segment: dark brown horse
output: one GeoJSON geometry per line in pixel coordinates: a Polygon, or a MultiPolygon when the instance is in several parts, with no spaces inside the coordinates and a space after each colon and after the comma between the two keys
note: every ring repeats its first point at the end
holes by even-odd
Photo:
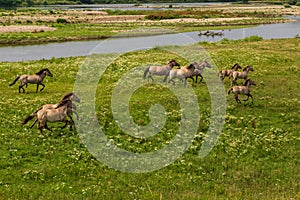
{"type": "Polygon", "coordinates": [[[251,96],[252,102],[253,104],[253,98],[251,94],[250,93],[250,86],[252,85],[256,85],[256,84],[253,80],[249,79],[247,79],[244,84],[243,86],[235,86],[231,87],[228,91],[228,95],[232,92],[234,93],[235,99],[237,103],[241,103],[240,99],[238,98],[238,94],[242,94],[247,95],[247,99],[244,101],[247,101],[251,96]]]}
{"type": "Polygon", "coordinates": [[[38,91],[39,84],[40,85],[44,86],[39,90],[41,91],[43,90],[45,86],[42,82],[46,75],[47,76],[54,77],[48,68],[43,68],[45,69],[41,69],[40,71],[33,75],[26,75],[17,76],[13,83],[9,84],[9,86],[15,85],[14,84],[18,81],[16,80],[20,80],[19,90],[19,94],[21,89],[23,90],[23,94],[25,91],[24,86],[26,86],[27,88],[28,83],[33,84],[37,84],[36,91],[37,93],[38,91]]]}

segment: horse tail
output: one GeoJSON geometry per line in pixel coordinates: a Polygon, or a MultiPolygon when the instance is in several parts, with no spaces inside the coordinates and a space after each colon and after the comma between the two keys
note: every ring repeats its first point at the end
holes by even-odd
{"type": "Polygon", "coordinates": [[[28,122],[29,121],[35,117],[36,116],[32,114],[30,115],[24,119],[21,123],[23,125],[27,124],[28,122]]]}
{"type": "Polygon", "coordinates": [[[148,72],[149,72],[150,69],[150,65],[149,68],[148,66],[144,72],[143,78],[145,79],[148,72]]]}
{"type": "Polygon", "coordinates": [[[19,81],[20,76],[17,76],[15,80],[10,84],[8,85],[10,86],[14,85],[17,81],[18,79],[19,81]]]}
{"type": "Polygon", "coordinates": [[[38,111],[42,109],[44,107],[40,107],[40,108],[30,115],[25,118],[21,123],[23,125],[27,124],[28,122],[36,116],[38,111]]]}

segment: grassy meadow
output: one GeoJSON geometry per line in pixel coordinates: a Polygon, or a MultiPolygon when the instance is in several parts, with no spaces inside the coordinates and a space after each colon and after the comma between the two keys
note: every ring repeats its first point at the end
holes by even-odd
{"type": "MultiPolygon", "coordinates": [[[[1,119],[0,130],[0,199],[300,199],[300,193],[300,117],[299,113],[300,107],[300,39],[258,40],[253,39],[233,41],[224,40],[214,43],[202,43],[196,44],[206,49],[219,69],[228,69],[237,62],[242,66],[251,65],[255,70],[248,75],[258,84],[250,90],[254,98],[254,103],[244,102],[240,105],[236,103],[232,94],[227,97],[225,125],[217,143],[207,157],[199,158],[198,153],[205,134],[210,124],[210,97],[205,82],[198,84],[189,83],[197,95],[201,116],[197,135],[189,149],[180,158],[170,165],[157,171],[145,173],[127,173],[114,170],[100,162],[87,150],[76,132],[59,128],[60,124],[49,124],[53,129],[53,133],[46,130],[42,136],[36,126],[30,130],[29,125],[21,126],[20,122],[28,115],[45,103],[55,103],[67,92],[72,91],[77,72],[86,59],[85,57],[76,57],[11,63],[7,62],[0,63],[0,115],[1,119]],[[46,77],[44,91],[35,94],[35,85],[27,86],[25,94],[18,94],[18,84],[8,87],[17,75],[36,72],[45,67],[50,69],[54,77],[46,77]]],[[[172,92],[163,87],[150,83],[135,92],[130,101],[130,108],[133,119],[137,124],[145,125],[149,122],[148,109],[155,103],[161,103],[168,113],[166,123],[160,133],[147,139],[139,139],[128,135],[120,130],[114,121],[110,107],[112,90],[119,79],[127,71],[145,62],[164,63],[171,59],[175,59],[182,65],[189,64],[179,56],[158,48],[124,54],[108,67],[98,85],[96,100],[96,108],[98,120],[106,135],[120,148],[139,153],[154,151],[166,145],[176,133],[180,119],[178,102],[172,92]]],[[[232,83],[227,77],[223,82],[227,91],[232,83]]],[[[161,80],[158,76],[155,81],[161,80]]]]}

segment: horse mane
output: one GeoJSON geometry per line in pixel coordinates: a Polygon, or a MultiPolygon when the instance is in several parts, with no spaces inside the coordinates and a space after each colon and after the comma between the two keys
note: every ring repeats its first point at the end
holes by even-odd
{"type": "Polygon", "coordinates": [[[69,98],[71,96],[75,94],[73,92],[69,92],[65,94],[61,100],[62,101],[69,98]]]}
{"type": "Polygon", "coordinates": [[[49,69],[48,68],[45,68],[41,69],[38,73],[37,71],[36,75],[40,75],[45,71],[49,71],[49,69]]]}
{"type": "Polygon", "coordinates": [[[187,65],[187,69],[189,69],[193,67],[195,68],[194,63],[190,64],[188,67],[187,65]]]}
{"type": "Polygon", "coordinates": [[[236,65],[235,63],[231,69],[234,69],[237,65],[238,67],[238,63],[236,63],[236,65]]]}
{"type": "Polygon", "coordinates": [[[247,79],[244,84],[244,86],[247,86],[248,84],[251,80],[252,79],[247,79]]]}
{"type": "Polygon", "coordinates": [[[251,68],[251,66],[247,65],[249,66],[247,66],[242,70],[245,71],[249,68],[251,68]]]}
{"type": "Polygon", "coordinates": [[[55,109],[56,109],[65,105],[72,100],[66,99],[63,100],[59,102],[59,103],[55,109]]]}

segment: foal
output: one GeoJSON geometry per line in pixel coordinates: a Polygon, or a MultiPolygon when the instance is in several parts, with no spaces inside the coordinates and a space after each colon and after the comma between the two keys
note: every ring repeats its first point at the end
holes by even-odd
{"type": "Polygon", "coordinates": [[[243,72],[235,71],[232,73],[233,80],[232,81],[232,85],[237,85],[236,81],[237,81],[238,78],[243,78],[245,81],[248,77],[248,72],[250,71],[254,71],[254,69],[250,66],[246,66],[243,70],[243,72]]]}
{"type": "Polygon", "coordinates": [[[9,84],[9,86],[10,86],[14,85],[17,81],[18,80],[20,79],[19,92],[19,94],[21,89],[23,90],[23,94],[25,91],[24,86],[26,86],[27,88],[28,83],[33,84],[37,84],[36,91],[37,93],[38,91],[39,85],[40,85],[44,86],[39,90],[41,91],[43,90],[45,86],[42,82],[46,75],[47,76],[54,77],[48,68],[43,68],[45,69],[41,69],[40,71],[33,75],[26,75],[17,76],[13,83],[9,84]]]}
{"type": "Polygon", "coordinates": [[[61,128],[65,128],[69,122],[70,124],[70,130],[72,126],[72,122],[68,120],[67,121],[67,116],[68,108],[69,110],[72,106],[72,101],[67,99],[68,100],[64,100],[54,109],[42,109],[37,112],[37,117],[39,124],[38,123],[38,128],[39,128],[41,133],[43,134],[43,128],[45,128],[48,130],[53,131],[47,126],[47,122],[65,122],[65,125],[61,128]]]}
{"type": "Polygon", "coordinates": [[[256,85],[256,84],[253,80],[249,79],[247,79],[244,84],[243,86],[235,86],[231,87],[228,91],[228,95],[232,92],[234,93],[235,99],[237,103],[241,103],[240,99],[238,98],[238,94],[242,94],[247,95],[247,99],[244,101],[247,101],[251,96],[252,102],[253,104],[253,98],[251,94],[250,93],[250,86],[252,85],[256,85]]]}
{"type": "Polygon", "coordinates": [[[239,71],[237,70],[242,68],[241,67],[237,62],[236,64],[234,64],[232,68],[229,70],[225,69],[227,70],[222,70],[219,72],[221,80],[223,81],[226,76],[228,76],[230,78],[232,74],[234,71],[239,71]]]}
{"type": "Polygon", "coordinates": [[[175,66],[181,66],[174,60],[170,60],[166,65],[160,66],[151,66],[147,67],[145,71],[144,70],[144,74],[143,78],[145,79],[147,75],[149,72],[148,79],[151,78],[154,82],[153,75],[161,76],[165,76],[164,80],[163,81],[164,83],[167,79],[167,75],[168,76],[171,69],[175,66]]]}

